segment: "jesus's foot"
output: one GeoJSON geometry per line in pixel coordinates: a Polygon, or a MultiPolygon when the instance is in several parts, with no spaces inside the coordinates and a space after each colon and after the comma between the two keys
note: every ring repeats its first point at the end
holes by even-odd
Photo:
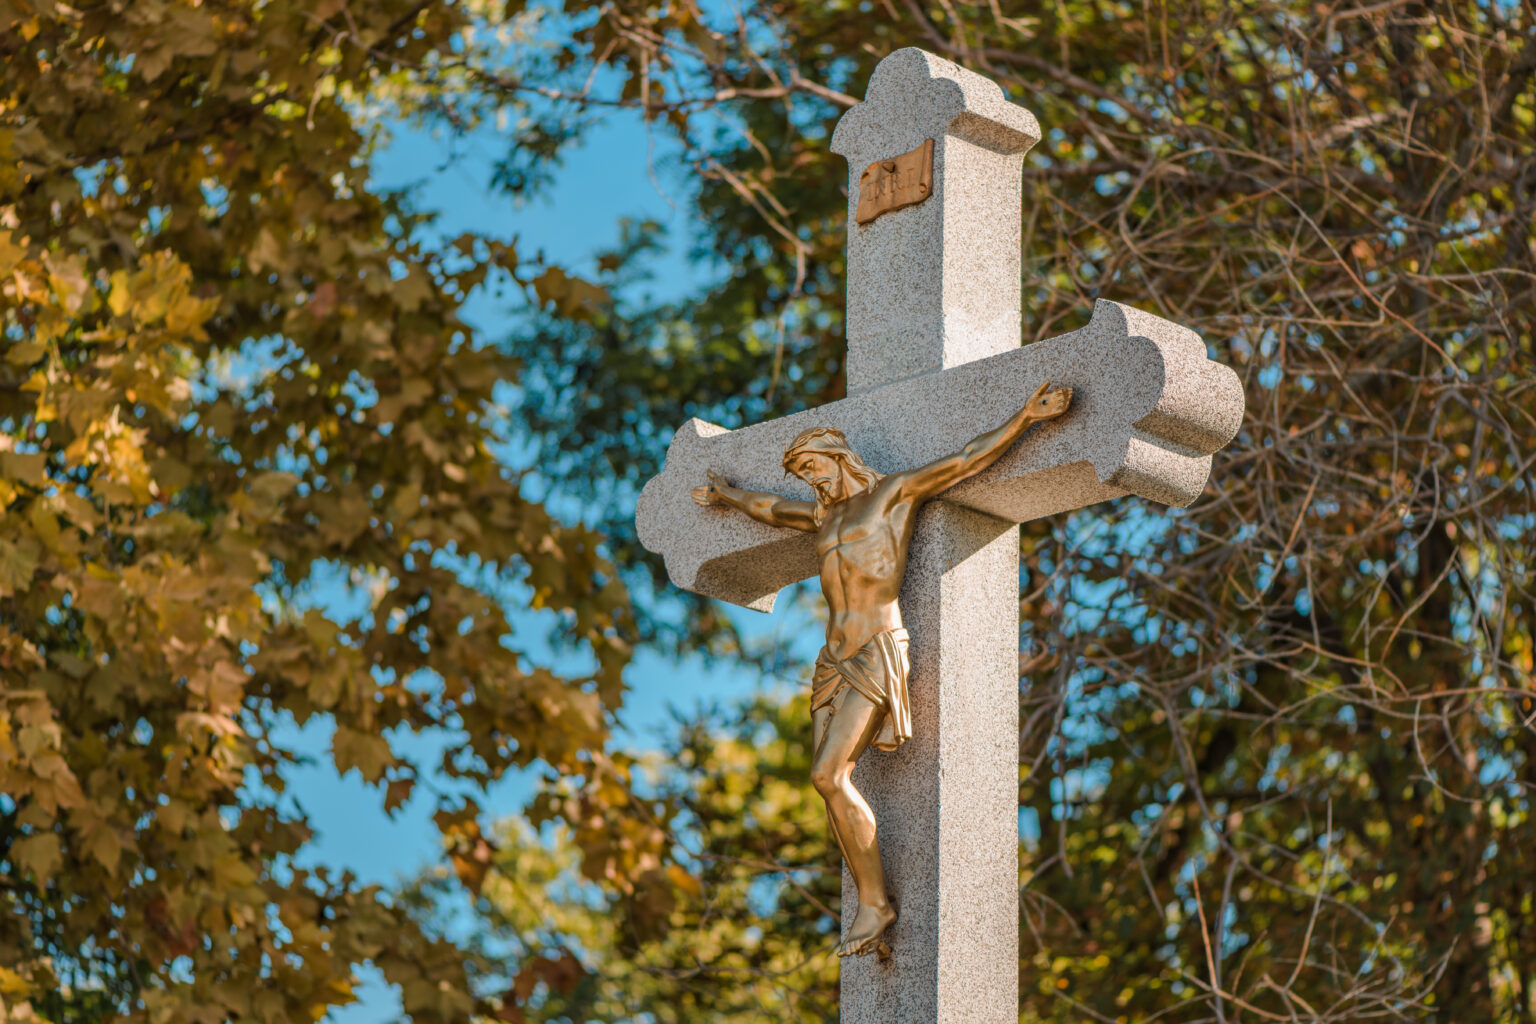
{"type": "Polygon", "coordinates": [[[896,913],[889,903],[869,904],[861,903],[847,939],[839,946],[838,955],[842,957],[867,955],[884,946],[883,933],[896,919],[896,913]]]}

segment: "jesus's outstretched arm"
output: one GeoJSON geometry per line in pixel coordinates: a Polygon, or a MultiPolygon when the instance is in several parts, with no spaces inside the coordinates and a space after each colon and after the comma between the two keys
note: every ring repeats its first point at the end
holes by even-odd
{"type": "Polygon", "coordinates": [[[691,497],[700,505],[728,505],[767,525],[813,532],[817,529],[814,503],[795,501],[775,494],[742,490],[731,486],[715,471],[709,470],[709,484],[691,489],[691,497]]]}
{"type": "Polygon", "coordinates": [[[1020,436],[1034,423],[1061,415],[1071,403],[1072,388],[1062,388],[1051,392],[1049,382],[1044,382],[1019,411],[997,428],[974,438],[958,452],[912,470],[893,475],[892,482],[898,487],[904,499],[922,501],[987,468],[997,461],[1020,436]]]}

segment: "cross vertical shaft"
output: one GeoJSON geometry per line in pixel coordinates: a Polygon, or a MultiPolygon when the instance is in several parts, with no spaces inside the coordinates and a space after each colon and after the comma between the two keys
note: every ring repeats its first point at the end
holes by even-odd
{"type": "MultiPolygon", "coordinates": [[[[892,957],[844,960],[839,1017],[847,1024],[1010,1024],[1017,1019],[1018,530],[1014,524],[937,500],[921,511],[899,603],[910,637],[913,737],[897,753],[866,752],[853,777],[875,811],[888,884],[901,916],[889,934],[892,957]]],[[[847,375],[850,395],[994,355],[1020,345],[1020,179],[1023,155],[1040,136],[1034,116],[1005,100],[998,85],[924,51],[906,48],[883,59],[871,78],[865,101],[843,116],[831,147],[849,160],[847,375]],[[861,224],[855,216],[866,168],[917,148],[933,141],[932,196],[861,224]]],[[[856,906],[856,888],[845,870],[844,907],[856,906]]]]}
{"type": "MultiPolygon", "coordinates": [[[[844,1024],[912,1024],[935,1021],[1010,1024],[1017,1019],[1018,926],[1017,815],[1018,709],[1017,682],[1018,526],[940,501],[922,510],[900,599],[910,636],[913,737],[894,754],[871,750],[861,758],[853,779],[875,810],[888,885],[901,917],[888,933],[892,958],[848,958],[842,963],[840,1017],[844,1024]]],[[[844,870],[843,907],[854,908],[857,896],[851,876],[844,870]]]]}

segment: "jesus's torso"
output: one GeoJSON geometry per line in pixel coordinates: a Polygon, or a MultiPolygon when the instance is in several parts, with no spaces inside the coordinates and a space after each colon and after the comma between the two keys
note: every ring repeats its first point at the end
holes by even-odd
{"type": "Polygon", "coordinates": [[[837,659],[852,657],[873,635],[903,626],[897,602],[913,531],[914,508],[912,502],[893,500],[895,493],[888,478],[875,488],[828,507],[815,540],[822,588],[828,606],[827,649],[837,659]]]}

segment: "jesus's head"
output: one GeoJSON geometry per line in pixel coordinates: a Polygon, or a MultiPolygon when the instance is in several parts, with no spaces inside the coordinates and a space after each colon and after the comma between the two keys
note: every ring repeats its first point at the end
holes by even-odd
{"type": "Polygon", "coordinates": [[[797,436],[784,453],[783,465],[786,471],[794,474],[812,487],[817,497],[819,520],[821,510],[871,488],[880,480],[881,476],[865,464],[860,456],[851,450],[843,433],[835,428],[821,427],[807,430],[797,436]]]}

